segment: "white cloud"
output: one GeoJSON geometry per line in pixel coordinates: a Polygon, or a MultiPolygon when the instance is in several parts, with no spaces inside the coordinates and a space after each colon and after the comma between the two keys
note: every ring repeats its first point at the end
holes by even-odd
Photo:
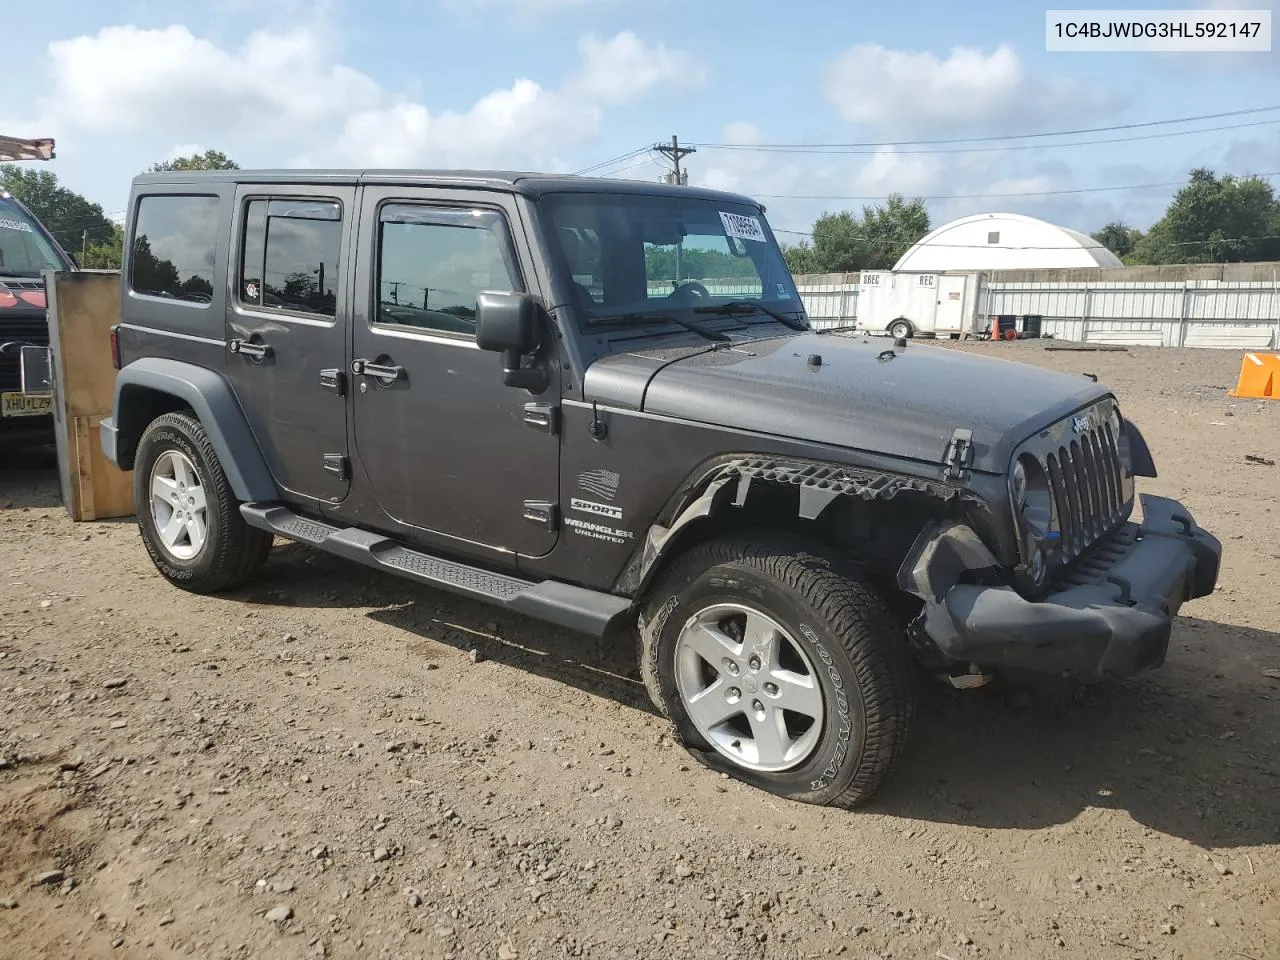
{"type": "Polygon", "coordinates": [[[1066,117],[1092,115],[1115,106],[1115,98],[1104,88],[1067,78],[1032,75],[1012,48],[1003,44],[988,54],[971,47],[955,47],[945,59],[928,52],[893,50],[874,43],[861,43],[831,60],[823,75],[823,93],[847,121],[871,124],[891,132],[954,132],[961,129],[990,131],[994,126],[1028,124],[1043,127],[1047,115],[1060,122],[1066,117]]]}
{"type": "Polygon", "coordinates": [[[158,30],[126,26],[104,28],[96,34],[50,44],[49,54],[53,87],[48,96],[52,110],[61,118],[80,127],[119,130],[162,127],[209,130],[236,128],[290,134],[305,126],[376,102],[381,92],[373,80],[358,71],[334,63],[331,47],[321,33],[302,30],[287,32],[259,31],[252,33],[238,51],[225,50],[177,25],[158,30]]]}
{"type": "MultiPolygon", "coordinates": [[[[595,137],[602,116],[599,107],[545,89],[524,78],[510,88],[489,93],[464,113],[448,111],[433,115],[422,103],[403,102],[353,115],[346,122],[337,143],[326,149],[324,163],[341,165],[347,163],[389,167],[429,163],[455,167],[482,166],[491,164],[518,165],[534,162],[552,168],[560,165],[553,159],[557,148],[595,137]]],[[[307,165],[313,165],[307,157],[302,160],[307,165]]]]}
{"type": "Polygon", "coordinates": [[[597,137],[606,109],[630,104],[661,87],[690,83],[702,76],[683,53],[659,45],[651,47],[630,31],[603,39],[588,34],[580,44],[581,64],[561,89],[551,89],[521,77],[459,109],[433,108],[416,97],[387,90],[366,74],[341,64],[338,34],[322,20],[313,27],[255,30],[237,47],[223,47],[177,24],[160,30],[118,25],[49,45],[49,82],[42,105],[43,123],[59,129],[59,136],[130,134],[156,155],[174,144],[210,143],[242,162],[256,154],[299,165],[369,165],[538,166],[560,169],[559,153],[597,137]],[[608,68],[624,68],[615,77],[608,68]]]}
{"type": "Polygon", "coordinates": [[[563,14],[582,14],[616,5],[620,0],[438,0],[442,8],[459,17],[476,22],[483,22],[483,18],[496,13],[505,13],[515,20],[527,23],[546,19],[563,14]]]}
{"type": "Polygon", "coordinates": [[[204,154],[209,149],[198,143],[182,143],[171,147],[163,158],[166,162],[175,160],[181,158],[190,157],[204,154]]]}
{"type": "MultiPolygon", "coordinates": [[[[1272,174],[1280,172],[1280,134],[1233,140],[1227,147],[1221,165],[1207,164],[1220,174],[1228,172],[1239,174],[1272,174]]],[[[1280,178],[1272,178],[1271,182],[1280,187],[1280,178]]]]}
{"type": "Polygon", "coordinates": [[[706,81],[708,71],[692,57],[680,51],[674,51],[661,44],[649,46],[632,32],[624,31],[607,40],[602,40],[591,34],[583,37],[578,44],[583,66],[568,84],[570,90],[588,100],[599,103],[620,105],[630,103],[657,87],[696,88],[706,81]]]}

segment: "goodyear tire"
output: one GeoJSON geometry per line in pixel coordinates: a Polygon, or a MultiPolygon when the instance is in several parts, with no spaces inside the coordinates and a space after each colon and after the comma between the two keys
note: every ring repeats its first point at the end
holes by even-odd
{"type": "Polygon", "coordinates": [[[150,424],[139,441],[133,476],[134,500],[141,538],[157,570],[172,583],[194,593],[216,593],[242,584],[254,576],[262,566],[273,543],[273,536],[248,526],[239,513],[239,506],[200,420],[185,412],[165,413],[150,424]]]}
{"type": "Polygon", "coordinates": [[[915,686],[904,637],[881,598],[853,569],[806,542],[764,532],[758,537],[706,541],[676,560],[656,584],[640,615],[640,668],[650,696],[686,748],[706,765],[777,795],[805,803],[852,807],[870,798],[891,773],[906,749],[915,712],[915,686]]]}

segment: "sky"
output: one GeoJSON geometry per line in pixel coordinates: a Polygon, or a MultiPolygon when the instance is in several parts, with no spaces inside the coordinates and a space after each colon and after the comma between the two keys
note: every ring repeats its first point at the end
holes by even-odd
{"type": "MultiPolygon", "coordinates": [[[[821,212],[861,208],[895,192],[926,198],[934,225],[976,212],[1022,212],[1088,232],[1116,219],[1144,229],[1162,213],[1176,186],[1194,166],[1240,175],[1280,175],[1280,110],[1069,137],[938,144],[938,140],[1040,134],[1280,107],[1280,54],[1046,53],[1045,6],[1014,0],[865,3],[860,0],[331,0],[112,0],[40,0],[37,13],[4,22],[5,78],[0,134],[57,139],[57,158],[46,167],[112,215],[123,215],[131,178],[155,161],[210,148],[223,151],[243,167],[487,167],[658,179],[668,163],[648,148],[675,135],[698,149],[684,160],[690,183],[745,193],[764,201],[773,228],[796,241],[821,212]],[[760,149],[797,144],[828,152],[760,149]],[[1072,141],[1122,138],[1122,142],[1063,145],[1072,141]],[[829,144],[872,144],[831,153],[829,144]]],[[[1124,7],[1274,7],[1275,0],[1165,2],[1124,7]]]]}

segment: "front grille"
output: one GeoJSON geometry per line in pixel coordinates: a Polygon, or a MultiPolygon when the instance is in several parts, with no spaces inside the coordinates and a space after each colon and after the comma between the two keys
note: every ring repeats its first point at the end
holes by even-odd
{"type": "MultiPolygon", "coordinates": [[[[16,319],[7,318],[0,312],[0,345],[12,341],[42,345],[47,345],[49,337],[47,321],[41,317],[16,319]]],[[[21,390],[20,351],[13,349],[0,354],[0,390],[7,392],[21,390]]]]}
{"type": "Polygon", "coordinates": [[[1109,422],[1098,423],[1090,417],[1090,425],[1047,456],[1044,463],[1050,482],[1056,526],[1061,538],[1061,553],[1064,560],[1074,559],[1105,534],[1111,531],[1124,517],[1126,502],[1118,444],[1109,422]]]}
{"type": "Polygon", "coordinates": [[[1028,505],[1034,508],[1015,515],[1023,569],[1027,571],[1037,550],[1042,551],[1048,573],[1059,574],[1074,567],[1079,559],[1124,524],[1133,506],[1134,482],[1121,457],[1121,439],[1112,423],[1117,410],[1114,400],[1109,398],[1061,420],[1021,444],[1013,455],[1028,471],[1028,505]]]}

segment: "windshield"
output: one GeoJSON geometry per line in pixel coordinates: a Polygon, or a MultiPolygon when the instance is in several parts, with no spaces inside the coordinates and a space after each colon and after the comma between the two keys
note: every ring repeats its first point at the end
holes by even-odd
{"type": "Polygon", "coordinates": [[[577,309],[587,323],[650,311],[672,312],[732,301],[751,301],[790,315],[804,309],[784,260],[759,210],[745,204],[672,196],[581,194],[548,195],[541,201],[550,216],[557,253],[572,280],[577,309]]]}
{"type": "Polygon", "coordinates": [[[9,196],[0,193],[0,275],[39,277],[46,270],[65,270],[67,266],[31,216],[9,196]]]}

